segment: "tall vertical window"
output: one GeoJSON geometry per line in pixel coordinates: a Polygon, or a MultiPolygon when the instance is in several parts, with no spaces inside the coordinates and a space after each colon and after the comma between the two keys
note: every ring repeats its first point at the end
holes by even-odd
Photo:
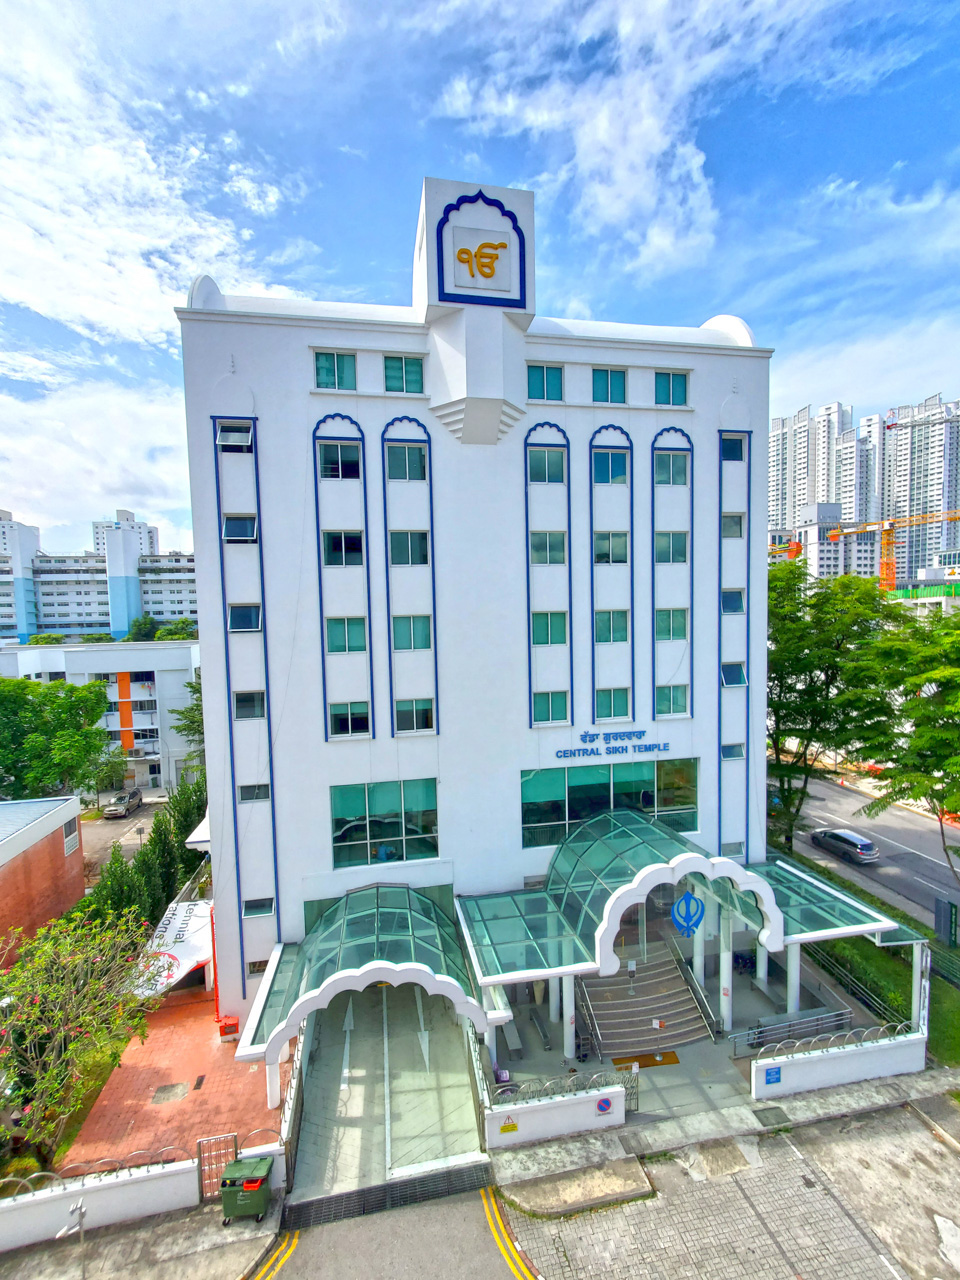
{"type": "Polygon", "coordinates": [[[627,484],[627,451],[619,451],[595,450],[593,454],[593,479],[595,484],[627,484]]]}
{"type": "Polygon", "coordinates": [[[660,405],[682,406],[687,404],[687,375],[683,373],[655,372],[655,404],[660,405]]]}
{"type": "Polygon", "coordinates": [[[359,445],[335,442],[326,443],[321,442],[319,446],[319,460],[320,478],[325,479],[358,479],[360,474],[359,455],[359,445]]]}
{"type": "Polygon", "coordinates": [[[563,371],[561,366],[528,365],[528,399],[533,400],[562,401],[563,397],[563,371]]]}
{"type": "Polygon", "coordinates": [[[688,455],[684,452],[668,452],[657,450],[654,455],[654,479],[656,485],[668,485],[683,486],[687,485],[688,464],[688,455]]]}
{"type": "Polygon", "coordinates": [[[625,404],[625,371],[594,368],[592,372],[592,378],[593,402],[598,403],[608,403],[625,404]]]}
{"type": "Polygon", "coordinates": [[[344,354],[328,352],[315,352],[316,387],[321,389],[356,390],[356,354],[344,354]]]}
{"type": "Polygon", "coordinates": [[[421,445],[387,445],[388,480],[426,480],[426,448],[421,445]]]}
{"type": "Polygon", "coordinates": [[[423,358],[419,357],[384,356],[384,385],[386,393],[398,393],[419,394],[423,393],[423,358]]]}
{"type": "Polygon", "coordinates": [[[528,452],[528,475],[531,483],[556,483],[563,484],[565,479],[565,450],[558,448],[530,448],[528,452]]]}
{"type": "Polygon", "coordinates": [[[533,694],[533,719],[535,724],[552,722],[556,721],[563,722],[567,721],[567,694],[564,690],[555,692],[533,694]]]}
{"type": "Polygon", "coordinates": [[[417,779],[400,782],[386,782],[330,787],[331,802],[333,859],[335,868],[426,858],[438,856],[436,779],[417,779]]]}
{"type": "Polygon", "coordinates": [[[562,565],[566,563],[566,535],[564,531],[553,531],[549,532],[531,532],[531,564],[555,564],[562,565]]]}

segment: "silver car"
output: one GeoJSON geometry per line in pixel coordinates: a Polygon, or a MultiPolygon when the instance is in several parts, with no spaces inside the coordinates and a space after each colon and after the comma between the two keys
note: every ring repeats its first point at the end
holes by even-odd
{"type": "Polygon", "coordinates": [[[847,829],[821,829],[811,833],[810,838],[812,844],[858,864],[867,864],[877,862],[880,854],[870,839],[847,829]]]}
{"type": "Polygon", "coordinates": [[[127,791],[121,793],[109,804],[104,807],[103,812],[104,818],[125,817],[142,805],[142,793],[139,788],[132,788],[127,791]]]}

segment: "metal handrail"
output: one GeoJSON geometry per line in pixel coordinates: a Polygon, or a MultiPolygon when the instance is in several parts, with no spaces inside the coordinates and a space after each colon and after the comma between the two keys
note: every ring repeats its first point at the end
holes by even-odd
{"type": "Polygon", "coordinates": [[[580,996],[581,1007],[585,1009],[587,1018],[597,1055],[602,1057],[602,1042],[596,1018],[588,992],[581,976],[577,975],[575,982],[575,987],[580,996]]]}
{"type": "Polygon", "coordinates": [[[796,1039],[807,1038],[814,1034],[818,1035],[848,1031],[853,1013],[848,1007],[825,1014],[821,1013],[805,1018],[798,1018],[766,1026],[759,1023],[745,1030],[731,1033],[726,1039],[733,1044],[734,1058],[743,1056],[752,1049],[759,1049],[770,1043],[796,1039]]]}
{"type": "Polygon", "coordinates": [[[495,1089],[492,1100],[493,1104],[508,1103],[514,1105],[547,1098],[558,1097],[618,1086],[625,1086],[624,1074],[614,1070],[591,1073],[580,1072],[564,1076],[531,1079],[518,1084],[510,1083],[499,1086],[495,1089]]]}
{"type": "Polygon", "coordinates": [[[666,941],[667,945],[677,963],[681,976],[696,1001],[701,1016],[712,1040],[716,1042],[717,1036],[722,1028],[721,1022],[714,1013],[705,992],[687,962],[674,938],[667,936],[666,941]]]}
{"type": "Polygon", "coordinates": [[[851,972],[818,946],[811,944],[804,944],[802,949],[815,964],[837,980],[841,986],[875,1014],[884,1019],[886,1023],[896,1023],[900,1021],[901,1014],[885,1002],[866,986],[855,978],[851,972]]]}
{"type": "Polygon", "coordinates": [[[757,1062],[764,1058],[791,1057],[806,1053],[894,1038],[917,1032],[916,1024],[909,1022],[891,1023],[865,1028],[853,1028],[844,1032],[785,1040],[774,1045],[764,1045],[757,1054],[757,1062]]]}

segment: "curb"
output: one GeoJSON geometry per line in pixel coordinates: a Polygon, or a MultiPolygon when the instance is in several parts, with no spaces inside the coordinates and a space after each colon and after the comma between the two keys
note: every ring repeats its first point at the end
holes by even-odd
{"type": "Polygon", "coordinates": [[[504,1209],[505,1199],[498,1193],[500,1188],[490,1188],[490,1194],[495,1198],[498,1205],[501,1209],[501,1220],[513,1246],[525,1266],[533,1277],[537,1280],[543,1280],[543,1276],[519,1243],[512,1224],[504,1209]]]}
{"type": "Polygon", "coordinates": [[[238,1276],[237,1280],[250,1280],[263,1265],[271,1253],[277,1246],[281,1234],[279,1230],[273,1237],[268,1237],[265,1245],[252,1263],[238,1276]]]}

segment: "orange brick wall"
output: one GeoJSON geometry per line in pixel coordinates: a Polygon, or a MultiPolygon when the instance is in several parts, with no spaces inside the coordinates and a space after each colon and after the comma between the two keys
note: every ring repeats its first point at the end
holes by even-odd
{"type": "Polygon", "coordinates": [[[10,928],[22,927],[32,934],[42,924],[64,912],[84,895],[82,836],[80,832],[80,844],[69,857],[64,855],[64,839],[62,827],[53,831],[0,868],[0,933],[6,933],[10,928]]]}

